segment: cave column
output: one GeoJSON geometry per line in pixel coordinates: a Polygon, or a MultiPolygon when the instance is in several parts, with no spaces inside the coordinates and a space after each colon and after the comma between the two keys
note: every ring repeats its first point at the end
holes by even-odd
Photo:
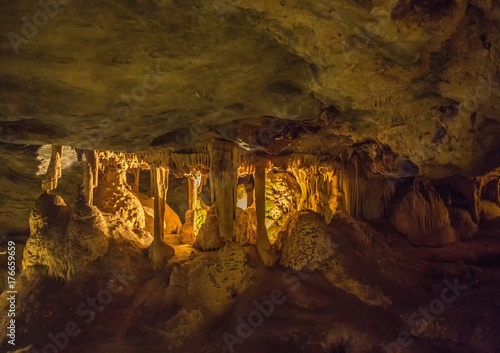
{"type": "Polygon", "coordinates": [[[139,167],[135,168],[132,171],[134,177],[134,181],[132,185],[132,190],[137,193],[139,193],[139,185],[141,168],[139,167]]]}
{"type": "Polygon", "coordinates": [[[270,243],[265,223],[266,220],[265,215],[265,204],[266,200],[265,187],[266,172],[265,168],[266,162],[265,160],[259,160],[256,164],[254,179],[255,185],[255,198],[257,222],[257,236],[256,243],[258,252],[262,260],[266,266],[272,266],[276,263],[277,257],[275,249],[270,243]]]}
{"type": "Polygon", "coordinates": [[[58,180],[61,176],[62,172],[61,168],[62,146],[52,145],[52,153],[50,161],[48,167],[47,171],[42,181],[42,192],[46,193],[57,188],[58,180]]]}
{"type": "Polygon", "coordinates": [[[163,167],[152,164],[151,167],[151,186],[153,187],[154,207],[154,236],[155,240],[163,239],[164,235],[164,220],[166,196],[167,191],[168,187],[168,171],[163,167]]]}
{"type": "Polygon", "coordinates": [[[188,203],[189,209],[195,211],[197,207],[198,196],[202,182],[202,176],[200,171],[193,169],[190,174],[185,174],[188,179],[188,192],[189,194],[188,199],[188,203]]]}
{"type": "Polygon", "coordinates": [[[226,241],[232,241],[234,237],[234,223],[236,216],[237,192],[237,181],[238,179],[237,170],[239,162],[239,156],[237,146],[233,143],[228,141],[214,140],[208,145],[208,149],[210,157],[210,182],[212,197],[212,202],[216,203],[217,214],[219,221],[219,228],[221,237],[226,241]]]}
{"type": "Polygon", "coordinates": [[[98,184],[99,155],[96,151],[84,150],[83,152],[85,156],[85,162],[83,162],[84,173],[83,180],[83,195],[86,201],[89,205],[93,205],[93,195],[94,189],[98,184]]]}
{"type": "Polygon", "coordinates": [[[250,181],[251,182],[245,183],[245,189],[247,196],[247,208],[251,207],[254,202],[254,188],[255,190],[254,181],[252,177],[250,181]]]}
{"type": "Polygon", "coordinates": [[[200,207],[198,200],[198,195],[201,190],[202,180],[202,176],[201,172],[193,168],[190,173],[186,175],[188,182],[188,204],[189,210],[193,211],[193,228],[196,234],[198,230],[196,227],[196,214],[200,207]]]}
{"type": "Polygon", "coordinates": [[[151,186],[154,199],[154,239],[148,250],[149,257],[153,263],[153,267],[156,269],[161,269],[166,263],[169,256],[173,255],[173,249],[163,241],[164,235],[164,219],[166,204],[166,196],[168,188],[168,169],[155,163],[150,164],[151,186]]]}

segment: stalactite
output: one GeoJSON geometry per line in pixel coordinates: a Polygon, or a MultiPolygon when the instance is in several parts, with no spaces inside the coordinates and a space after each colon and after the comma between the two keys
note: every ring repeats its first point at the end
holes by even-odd
{"type": "Polygon", "coordinates": [[[50,161],[48,167],[47,171],[42,182],[42,191],[46,193],[57,188],[58,180],[61,176],[62,172],[61,168],[62,146],[52,145],[52,153],[50,161]]]}
{"type": "Polygon", "coordinates": [[[385,215],[395,191],[394,184],[391,180],[381,177],[368,176],[363,170],[359,156],[354,155],[344,164],[340,174],[340,183],[344,196],[344,200],[346,211],[353,217],[371,220],[380,219],[385,215]]]}
{"type": "Polygon", "coordinates": [[[273,266],[277,260],[276,250],[270,243],[265,223],[266,222],[265,211],[266,196],[265,191],[266,172],[265,167],[265,161],[264,160],[257,161],[254,177],[255,185],[255,198],[257,222],[257,236],[256,243],[258,252],[262,260],[266,266],[273,266]]]}
{"type": "MultiPolygon", "coordinates": [[[[292,173],[295,177],[301,187],[302,195],[298,205],[298,210],[311,210],[321,214],[328,224],[337,210],[338,200],[337,201],[338,196],[334,197],[334,187],[333,183],[336,178],[334,169],[330,166],[324,166],[320,167],[312,166],[301,168],[296,166],[291,168],[292,173]]],[[[336,196],[338,193],[338,189],[336,190],[336,196]]]]}
{"type": "Polygon", "coordinates": [[[432,206],[437,204],[442,201],[439,195],[427,180],[419,178],[415,178],[413,185],[413,189],[414,195],[421,195],[421,197],[413,197],[413,210],[415,210],[415,217],[417,218],[420,230],[423,234],[427,234],[441,225],[445,219],[449,219],[448,212],[445,207],[441,208],[442,214],[438,214],[438,209],[432,206]]]}
{"type": "Polygon", "coordinates": [[[210,164],[209,153],[170,153],[170,168],[175,171],[179,173],[189,173],[192,168],[209,168],[210,164]]]}
{"type": "Polygon", "coordinates": [[[236,216],[237,190],[237,171],[239,163],[239,153],[236,145],[228,141],[213,140],[208,147],[210,158],[210,181],[212,201],[216,203],[217,215],[219,219],[220,234],[224,240],[229,241],[233,240],[234,230],[234,223],[236,216]]]}
{"type": "Polygon", "coordinates": [[[154,239],[148,251],[149,257],[152,261],[155,268],[158,269],[162,268],[166,263],[166,261],[172,254],[173,249],[163,241],[164,233],[164,220],[167,190],[168,190],[168,169],[154,163],[150,165],[151,185],[153,190],[154,198],[154,239]]]}

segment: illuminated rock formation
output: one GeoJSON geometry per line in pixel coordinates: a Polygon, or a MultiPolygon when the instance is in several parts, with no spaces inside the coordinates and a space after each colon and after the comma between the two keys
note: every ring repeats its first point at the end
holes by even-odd
{"type": "Polygon", "coordinates": [[[181,227],[179,239],[181,244],[193,244],[202,224],[205,223],[207,216],[207,210],[202,206],[202,202],[198,195],[200,193],[203,186],[206,181],[204,177],[199,170],[193,169],[190,173],[185,175],[188,181],[188,209],[185,214],[185,222],[181,227]]]}
{"type": "Polygon", "coordinates": [[[228,141],[214,140],[209,143],[208,148],[210,159],[210,183],[212,195],[212,202],[216,204],[216,212],[219,222],[220,236],[226,241],[232,241],[234,234],[234,223],[236,216],[237,190],[237,170],[239,162],[239,156],[237,146],[233,143],[228,141]]]}
{"type": "Polygon", "coordinates": [[[194,247],[200,250],[205,251],[217,250],[221,248],[225,244],[225,240],[221,237],[220,232],[219,218],[218,218],[216,209],[217,205],[213,205],[207,213],[206,220],[201,226],[196,237],[196,241],[194,243],[194,247]]]}
{"type": "Polygon", "coordinates": [[[288,218],[286,223],[280,232],[275,245],[280,252],[279,263],[284,266],[297,270],[302,270],[306,267],[313,270],[318,268],[323,264],[329,261],[335,253],[323,218],[319,214],[312,211],[298,211],[291,214],[288,218]]]}
{"type": "MultiPolygon", "coordinates": [[[[221,238],[220,231],[219,219],[216,212],[216,204],[207,212],[206,221],[201,226],[196,237],[196,241],[194,243],[194,247],[200,250],[205,251],[217,250],[229,242],[221,238]]],[[[256,240],[256,226],[247,210],[236,208],[235,232],[229,241],[230,242],[235,242],[241,245],[255,244],[256,240]]]]}
{"type": "Polygon", "coordinates": [[[254,176],[255,184],[255,206],[256,210],[257,232],[256,244],[259,255],[266,266],[273,266],[277,260],[276,250],[270,243],[266,227],[266,185],[265,161],[261,160],[256,163],[254,176]]]}
{"type": "Polygon", "coordinates": [[[386,178],[369,176],[364,169],[359,155],[353,155],[341,170],[341,181],[342,189],[345,199],[345,207],[347,211],[351,216],[370,220],[381,219],[385,216],[388,207],[395,190],[393,183],[386,178]]]}
{"type": "Polygon", "coordinates": [[[125,167],[118,160],[107,160],[104,166],[104,171],[102,176],[99,181],[99,185],[94,190],[94,195],[93,199],[94,203],[102,212],[115,214],[123,219],[126,225],[132,229],[144,229],[145,225],[145,216],[143,208],[139,200],[132,192],[125,179],[125,167]]]}
{"type": "MultiPolygon", "coordinates": [[[[298,210],[302,198],[301,187],[295,178],[294,175],[288,172],[280,172],[272,170],[266,174],[266,217],[275,220],[279,226],[283,225],[287,215],[298,210]]],[[[308,209],[307,205],[301,205],[302,207],[308,209]]]]}
{"type": "Polygon", "coordinates": [[[166,265],[166,261],[176,253],[173,248],[164,242],[164,223],[166,199],[166,195],[168,188],[168,169],[154,163],[150,165],[151,181],[151,186],[153,190],[154,204],[154,239],[148,250],[148,254],[153,264],[154,268],[159,269],[166,265]]]}
{"type": "MultiPolygon", "coordinates": [[[[134,195],[138,198],[144,210],[145,218],[145,230],[149,232],[153,235],[154,233],[154,199],[149,197],[146,195],[133,191],[134,195]]],[[[182,223],[179,217],[171,207],[167,204],[165,204],[164,225],[164,235],[173,234],[179,233],[182,226],[182,223]]]]}
{"type": "Polygon", "coordinates": [[[199,308],[211,314],[220,315],[228,309],[235,297],[241,294],[250,287],[253,270],[249,260],[250,256],[242,246],[230,241],[213,256],[207,257],[197,257],[192,261],[178,265],[173,268],[166,296],[167,300],[181,305],[189,309],[199,308]]]}
{"type": "Polygon", "coordinates": [[[51,157],[46,174],[45,175],[42,182],[42,192],[48,192],[57,188],[58,179],[60,178],[62,173],[61,166],[62,150],[62,146],[52,145],[52,153],[51,157]]]}
{"type": "Polygon", "coordinates": [[[94,261],[106,253],[108,246],[108,230],[106,220],[96,207],[88,205],[82,198],[75,203],[72,211],[59,196],[42,194],[37,201],[30,218],[31,230],[23,255],[23,269],[37,265],[46,266],[49,275],[66,280],[70,279],[76,274],[85,270],[87,264],[94,261]]]}

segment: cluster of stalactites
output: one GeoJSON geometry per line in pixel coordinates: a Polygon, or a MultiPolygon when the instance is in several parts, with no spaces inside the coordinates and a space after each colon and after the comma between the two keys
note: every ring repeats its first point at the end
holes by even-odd
{"type": "Polygon", "coordinates": [[[62,156],[62,146],[52,145],[52,152],[50,161],[48,167],[47,171],[42,181],[41,187],[43,192],[46,193],[57,188],[58,180],[62,174],[61,162],[62,156]]]}
{"type": "Polygon", "coordinates": [[[339,201],[340,196],[339,179],[334,169],[329,166],[311,166],[309,167],[292,167],[290,170],[298,182],[301,188],[302,196],[298,206],[298,210],[312,210],[322,215],[328,224],[338,211],[341,204],[339,201]]]}
{"type": "Polygon", "coordinates": [[[338,168],[340,164],[337,160],[334,159],[330,156],[319,156],[310,154],[298,153],[293,154],[280,156],[275,156],[270,159],[274,167],[279,168],[283,170],[289,170],[299,168],[320,168],[321,171],[326,170],[333,170],[338,168]]]}
{"type": "Polygon", "coordinates": [[[354,217],[367,219],[371,220],[380,219],[385,215],[395,191],[395,187],[392,181],[382,177],[369,176],[364,170],[360,159],[358,155],[353,155],[343,166],[339,173],[340,177],[340,184],[344,195],[345,207],[347,212],[354,217]]]}
{"type": "Polygon", "coordinates": [[[210,161],[208,153],[170,153],[170,168],[175,174],[179,175],[186,174],[190,174],[193,168],[201,170],[208,170],[210,166],[210,161]]]}
{"type": "Polygon", "coordinates": [[[126,153],[106,151],[97,151],[98,155],[101,160],[112,160],[116,162],[121,164],[122,168],[126,169],[141,168],[147,168],[147,163],[135,153],[126,153]]]}

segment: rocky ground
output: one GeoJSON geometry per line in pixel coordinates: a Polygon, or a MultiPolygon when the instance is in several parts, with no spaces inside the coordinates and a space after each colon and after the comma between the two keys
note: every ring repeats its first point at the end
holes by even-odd
{"type": "MultiPolygon", "coordinates": [[[[254,245],[229,244],[217,251],[201,252],[188,245],[175,246],[176,254],[163,271],[153,272],[145,250],[129,239],[113,238],[108,240],[109,250],[69,279],[50,277],[42,267],[29,267],[17,278],[18,304],[16,349],[2,341],[2,351],[12,351],[30,346],[41,350],[55,339],[70,352],[229,352],[351,352],[384,352],[383,345],[390,347],[404,346],[404,352],[457,353],[496,353],[500,344],[496,333],[500,327],[498,295],[500,290],[500,238],[497,230],[484,230],[471,241],[456,243],[444,248],[414,248],[383,222],[368,223],[337,215],[310,247],[311,253],[303,245],[285,241],[288,255],[281,265],[271,269],[262,266],[254,245]],[[324,241],[331,245],[329,257],[317,258],[313,249],[324,241]],[[300,268],[288,262],[291,258],[302,259],[307,266],[300,268]],[[257,314],[257,305],[266,315],[257,314]],[[65,339],[65,330],[73,335],[65,339]]],[[[3,317],[1,337],[5,337],[6,317],[3,317]]],[[[1,310],[5,310],[7,294],[3,293],[1,310]]],[[[309,234],[300,226],[294,235],[309,234]]]]}

